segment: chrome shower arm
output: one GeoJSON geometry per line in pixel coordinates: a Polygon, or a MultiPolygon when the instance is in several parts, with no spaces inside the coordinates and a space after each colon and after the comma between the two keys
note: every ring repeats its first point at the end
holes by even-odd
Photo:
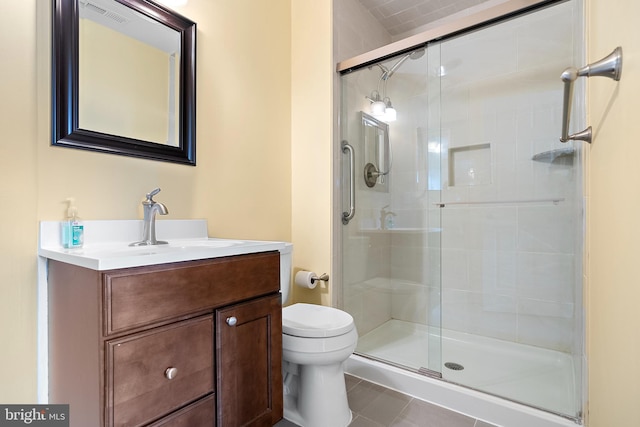
{"type": "Polygon", "coordinates": [[[608,77],[616,81],[620,81],[622,68],[622,47],[617,47],[611,54],[601,60],[578,69],[574,67],[569,67],[563,71],[561,78],[564,83],[563,109],[562,130],[560,141],[564,143],[570,140],[580,140],[591,143],[592,137],[592,131],[591,126],[584,130],[571,135],[568,135],[573,94],[573,84],[578,77],[588,77],[599,76],[608,77]]]}

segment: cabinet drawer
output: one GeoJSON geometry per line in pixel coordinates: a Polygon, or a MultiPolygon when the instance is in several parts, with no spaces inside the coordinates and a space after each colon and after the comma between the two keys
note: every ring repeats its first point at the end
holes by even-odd
{"type": "Polygon", "coordinates": [[[149,427],[216,427],[215,399],[215,395],[211,395],[166,417],[159,421],[150,425],[149,427]]]}
{"type": "Polygon", "coordinates": [[[262,253],[154,266],[108,271],[103,274],[105,308],[105,334],[108,335],[137,328],[157,322],[161,322],[251,298],[279,291],[279,251],[262,253]]]}
{"type": "Polygon", "coordinates": [[[214,391],[213,346],[213,319],[211,315],[177,323],[119,339],[108,341],[106,345],[107,357],[107,402],[106,409],[107,425],[120,426],[138,426],[169,413],[182,406],[214,391]],[[172,380],[167,372],[170,368],[175,369],[172,380]]]}

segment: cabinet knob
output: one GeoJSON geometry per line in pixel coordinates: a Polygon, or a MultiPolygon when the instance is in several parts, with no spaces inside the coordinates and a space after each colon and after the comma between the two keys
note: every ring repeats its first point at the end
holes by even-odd
{"type": "Polygon", "coordinates": [[[176,377],[178,372],[177,368],[173,367],[170,367],[166,369],[164,374],[167,379],[170,380],[176,377]]]}
{"type": "Polygon", "coordinates": [[[234,316],[230,317],[229,316],[226,320],[226,323],[230,326],[235,326],[237,323],[237,318],[234,316]]]}

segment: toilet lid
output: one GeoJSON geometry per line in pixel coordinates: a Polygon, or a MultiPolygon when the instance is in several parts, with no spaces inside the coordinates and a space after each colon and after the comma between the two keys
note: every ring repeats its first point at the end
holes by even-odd
{"type": "Polygon", "coordinates": [[[341,335],[346,333],[353,329],[354,325],[352,316],[345,312],[334,308],[312,304],[298,303],[283,308],[282,315],[282,319],[283,333],[294,336],[315,338],[330,337],[341,335]]]}

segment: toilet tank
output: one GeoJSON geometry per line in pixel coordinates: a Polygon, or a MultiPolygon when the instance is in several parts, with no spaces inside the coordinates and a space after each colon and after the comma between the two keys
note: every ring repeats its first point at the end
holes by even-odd
{"type": "Polygon", "coordinates": [[[284,248],[280,250],[280,290],[282,297],[282,304],[284,305],[288,300],[290,293],[291,284],[292,264],[292,253],[293,247],[292,243],[286,243],[284,248]]]}

